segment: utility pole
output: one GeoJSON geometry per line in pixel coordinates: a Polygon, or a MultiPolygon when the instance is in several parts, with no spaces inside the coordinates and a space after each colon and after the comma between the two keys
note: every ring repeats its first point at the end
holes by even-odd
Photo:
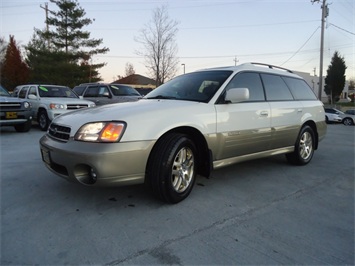
{"type": "Polygon", "coordinates": [[[239,61],[239,59],[238,61],[236,55],[233,61],[235,62],[235,67],[239,61]]]}
{"type": "MultiPolygon", "coordinates": [[[[323,87],[323,61],[324,41],[324,34],[325,20],[329,13],[328,5],[326,2],[326,0],[322,0],[322,7],[321,28],[321,35],[320,54],[320,61],[319,80],[319,84],[318,99],[321,100],[322,91],[323,87]]],[[[316,2],[320,2],[320,0],[311,0],[312,4],[316,2]]]]}
{"type": "MultiPolygon", "coordinates": [[[[46,1],[45,6],[44,8],[41,4],[40,7],[40,8],[44,9],[46,14],[46,30],[47,34],[49,33],[49,29],[48,18],[48,13],[49,9],[48,8],[48,4],[46,1]]],[[[50,43],[49,36],[47,36],[47,45],[49,49],[50,43]]]]}

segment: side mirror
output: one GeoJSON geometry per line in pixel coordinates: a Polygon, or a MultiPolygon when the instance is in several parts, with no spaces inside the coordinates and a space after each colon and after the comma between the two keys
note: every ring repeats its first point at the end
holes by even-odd
{"type": "Polygon", "coordinates": [[[249,89],[247,88],[231,88],[226,92],[225,99],[226,102],[236,103],[245,101],[249,100],[249,89]]]}
{"type": "Polygon", "coordinates": [[[35,100],[37,100],[37,96],[33,94],[29,94],[28,97],[28,99],[35,100]]]}
{"type": "Polygon", "coordinates": [[[79,99],[83,99],[85,98],[81,95],[80,94],[79,99]]]}

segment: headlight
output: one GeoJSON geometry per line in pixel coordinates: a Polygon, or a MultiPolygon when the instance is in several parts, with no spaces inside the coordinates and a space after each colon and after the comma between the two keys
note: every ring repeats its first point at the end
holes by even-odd
{"type": "Polygon", "coordinates": [[[49,104],[50,109],[65,109],[66,108],[64,104],[51,103],[50,106],[49,104]]]}
{"type": "Polygon", "coordinates": [[[74,137],[75,140],[93,142],[118,142],[121,138],[125,130],[126,124],[122,122],[94,122],[96,123],[91,123],[83,125],[77,132],[74,137]]]}
{"type": "Polygon", "coordinates": [[[31,104],[29,102],[25,101],[24,104],[24,108],[26,108],[27,109],[31,107],[31,104]]]}
{"type": "Polygon", "coordinates": [[[97,104],[93,103],[89,105],[90,108],[95,107],[97,106],[95,105],[97,104]]]}

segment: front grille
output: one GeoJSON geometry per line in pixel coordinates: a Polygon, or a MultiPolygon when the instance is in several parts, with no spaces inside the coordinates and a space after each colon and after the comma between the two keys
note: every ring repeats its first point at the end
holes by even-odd
{"type": "Polygon", "coordinates": [[[60,141],[66,142],[69,140],[70,134],[71,129],[68,127],[52,123],[51,124],[48,130],[48,134],[50,137],[60,141]]]}
{"type": "Polygon", "coordinates": [[[0,110],[3,111],[20,110],[21,108],[21,103],[7,102],[4,102],[0,103],[0,110]]]}
{"type": "Polygon", "coordinates": [[[83,108],[87,108],[89,106],[86,104],[68,104],[67,107],[68,110],[74,110],[83,108]]]}

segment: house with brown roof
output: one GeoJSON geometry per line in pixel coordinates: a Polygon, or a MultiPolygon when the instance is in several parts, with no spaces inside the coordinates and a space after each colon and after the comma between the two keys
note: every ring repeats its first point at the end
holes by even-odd
{"type": "Polygon", "coordinates": [[[133,74],[126,77],[120,79],[113,82],[112,83],[124,84],[129,85],[134,88],[140,93],[144,95],[148,93],[152,90],[156,88],[156,81],[147,77],[137,74],[133,74]]]}

